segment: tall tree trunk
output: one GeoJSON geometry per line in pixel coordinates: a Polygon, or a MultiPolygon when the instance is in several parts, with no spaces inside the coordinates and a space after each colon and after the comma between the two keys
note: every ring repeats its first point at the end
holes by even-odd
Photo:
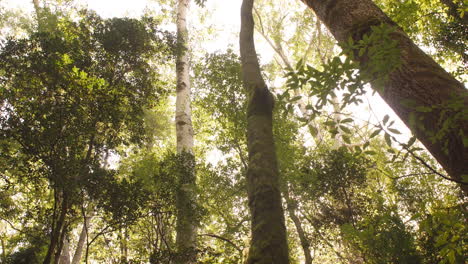
{"type": "Polygon", "coordinates": [[[85,242],[88,235],[89,230],[90,226],[90,223],[92,216],[86,216],[83,225],[79,238],[71,264],[79,264],[81,259],[85,242]]]}
{"type": "Polygon", "coordinates": [[[284,214],[281,202],[281,194],[279,188],[279,176],[272,129],[272,114],[274,103],[274,99],[262,78],[254,43],[254,22],[252,14],[253,0],[243,0],[241,11],[240,51],[242,64],[243,84],[248,94],[247,131],[247,137],[249,156],[249,163],[247,173],[247,185],[249,204],[251,215],[252,237],[247,264],[287,264],[289,261],[284,214]]]}
{"type": "Polygon", "coordinates": [[[197,231],[195,182],[196,180],[194,168],[193,143],[193,130],[191,118],[191,109],[189,69],[188,43],[187,14],[190,0],[178,0],[177,19],[177,47],[176,70],[177,77],[176,114],[175,120],[176,124],[177,148],[177,152],[179,156],[182,169],[179,173],[179,186],[176,196],[177,215],[176,232],[176,242],[178,254],[175,262],[181,264],[192,263],[196,263],[196,235],[197,231]]]}
{"type": "MultiPolygon", "coordinates": [[[[398,41],[401,52],[401,67],[390,74],[389,79],[386,83],[384,89],[377,89],[380,95],[411,130],[448,173],[451,179],[459,183],[464,193],[468,196],[468,185],[463,182],[462,175],[468,175],[468,146],[466,146],[466,138],[468,134],[468,123],[465,119],[444,129],[442,122],[448,119],[465,114],[468,103],[468,92],[462,83],[458,81],[441,67],[430,57],[417,47],[401,29],[397,28],[396,32],[392,33],[392,38],[398,41]],[[429,112],[417,112],[415,108],[401,102],[411,100],[414,105],[433,110],[429,112]],[[461,110],[450,110],[448,106],[456,100],[461,100],[457,103],[462,105],[461,110]],[[435,141],[433,135],[438,133],[442,136],[435,141]],[[418,124],[414,125],[412,120],[416,120],[418,124]]],[[[370,0],[301,0],[311,8],[329,29],[334,36],[340,43],[345,43],[350,36],[356,41],[360,40],[364,34],[371,31],[371,26],[383,23],[391,26],[395,26],[394,22],[387,16],[370,0]]],[[[374,88],[378,87],[378,83],[372,82],[374,88]]],[[[363,56],[357,58],[363,60],[363,56]]]]}

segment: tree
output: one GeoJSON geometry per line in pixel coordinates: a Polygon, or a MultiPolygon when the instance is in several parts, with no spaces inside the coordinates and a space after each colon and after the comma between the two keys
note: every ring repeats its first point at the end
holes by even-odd
{"type": "MultiPolygon", "coordinates": [[[[468,160],[468,126],[467,117],[468,93],[464,85],[455,79],[413,43],[400,28],[396,28],[390,37],[397,41],[401,54],[400,58],[401,66],[390,73],[388,79],[383,86],[377,80],[370,80],[373,87],[411,130],[447,172],[451,179],[459,183],[464,193],[468,196],[468,186],[465,181],[468,174],[468,164],[464,161],[468,160]]],[[[365,34],[372,32],[372,26],[384,24],[392,27],[397,25],[388,17],[370,0],[351,0],[323,1],[301,0],[310,7],[327,27],[338,41],[344,45],[351,37],[354,42],[359,42],[365,34]]],[[[361,67],[365,72],[366,54],[357,54],[356,58],[361,61],[361,67]]]]}
{"type": "MultiPolygon", "coordinates": [[[[76,207],[95,187],[92,180],[97,174],[99,179],[113,180],[113,172],[102,168],[102,161],[106,159],[108,153],[123,144],[136,143],[143,141],[142,126],[143,107],[149,107],[164,93],[159,84],[156,73],[149,73],[148,58],[169,52],[168,46],[162,42],[163,34],[156,29],[155,24],[149,20],[145,22],[129,19],[102,20],[93,13],[84,12],[82,20],[75,22],[63,17],[51,16],[57,30],[35,32],[27,38],[18,40],[10,40],[3,45],[0,56],[2,77],[1,82],[1,104],[0,133],[1,139],[10,140],[18,144],[23,155],[37,166],[40,176],[49,180],[54,204],[50,219],[50,244],[43,263],[57,262],[76,207]]],[[[109,184],[112,188],[120,186],[109,184]]]]}
{"type": "Polygon", "coordinates": [[[177,175],[179,179],[177,195],[177,225],[176,230],[177,234],[176,241],[178,253],[178,257],[177,263],[186,264],[196,262],[196,238],[197,232],[196,199],[196,182],[194,158],[193,153],[193,130],[191,118],[191,108],[189,66],[189,54],[187,22],[187,14],[190,0],[179,0],[177,11],[177,42],[176,73],[177,77],[176,98],[176,112],[175,117],[177,141],[177,152],[181,157],[181,162],[180,166],[184,169],[177,175]]]}
{"type": "Polygon", "coordinates": [[[273,136],[273,116],[274,98],[268,89],[261,74],[254,43],[254,22],[252,12],[254,0],[243,0],[241,10],[240,50],[242,66],[243,84],[248,96],[247,123],[247,139],[249,158],[247,173],[247,186],[251,219],[252,238],[247,263],[280,263],[284,264],[289,263],[288,249],[284,219],[284,214],[281,202],[281,195],[279,187],[279,175],[277,164],[276,153],[273,136]]]}

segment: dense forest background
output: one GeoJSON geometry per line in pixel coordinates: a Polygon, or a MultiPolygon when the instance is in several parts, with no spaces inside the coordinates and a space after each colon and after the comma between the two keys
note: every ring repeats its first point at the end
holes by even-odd
{"type": "Polygon", "coordinates": [[[19,7],[0,1],[0,263],[16,264],[143,263],[372,263],[428,263],[462,264],[467,262],[468,120],[467,62],[468,6],[463,0],[347,0],[325,1],[248,0],[227,2],[213,0],[151,0],[138,15],[115,17],[104,16],[76,0],[34,0],[19,7]]]}

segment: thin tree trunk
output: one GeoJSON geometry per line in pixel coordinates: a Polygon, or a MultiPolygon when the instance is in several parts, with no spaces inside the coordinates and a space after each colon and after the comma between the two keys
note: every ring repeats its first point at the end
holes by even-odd
{"type": "MultiPolygon", "coordinates": [[[[61,225],[61,229],[59,234],[58,243],[56,246],[56,247],[54,258],[54,262],[52,263],[56,264],[60,263],[60,261],[65,240],[66,240],[67,230],[67,225],[64,218],[62,223],[61,225]]],[[[67,211],[68,209],[68,205],[65,210],[67,211]]]]}
{"type": "Polygon", "coordinates": [[[5,263],[6,263],[7,260],[6,255],[7,255],[6,253],[6,249],[5,244],[3,236],[1,239],[2,253],[2,262],[5,263]]]}
{"type": "Polygon", "coordinates": [[[60,240],[63,236],[64,229],[65,223],[65,218],[68,210],[67,203],[66,199],[64,198],[59,200],[61,200],[61,207],[59,210],[60,215],[59,216],[57,220],[55,225],[52,229],[50,242],[43,264],[50,264],[52,260],[52,256],[53,258],[55,255],[54,261],[55,261],[59,260],[55,257],[58,255],[54,252],[59,251],[59,256],[62,245],[61,246],[62,242],[60,240]]]}
{"type": "Polygon", "coordinates": [[[176,259],[176,263],[184,264],[189,263],[196,263],[196,240],[197,228],[196,211],[195,174],[194,167],[193,144],[193,130],[191,118],[190,88],[189,69],[188,43],[187,14],[190,0],[179,0],[177,12],[177,47],[176,72],[177,76],[176,117],[177,153],[179,154],[182,169],[179,174],[179,186],[176,196],[177,215],[176,232],[176,242],[178,254],[176,259]]]}
{"type": "Polygon", "coordinates": [[[92,216],[86,216],[85,219],[79,238],[71,264],[79,264],[81,259],[85,242],[88,235],[89,230],[90,226],[90,223],[92,216]]]}
{"type": "Polygon", "coordinates": [[[36,15],[37,23],[38,27],[38,31],[41,32],[43,31],[45,27],[44,22],[44,16],[43,11],[39,4],[39,0],[32,0],[34,8],[36,15]]]}
{"type": "MultiPolygon", "coordinates": [[[[281,40],[274,41],[270,39],[265,31],[261,22],[261,15],[259,11],[254,7],[254,11],[260,23],[259,27],[255,27],[256,31],[265,39],[270,46],[276,53],[283,63],[283,65],[276,60],[279,65],[284,67],[289,71],[293,71],[294,69],[292,65],[287,56],[286,56],[281,44],[281,40]]],[[[315,139],[316,143],[320,142],[324,139],[321,131],[317,124],[310,120],[307,124],[308,129],[315,139]]],[[[303,96],[298,102],[299,109],[303,118],[308,118],[308,115],[306,107],[307,103],[305,102],[303,96]]],[[[302,96],[298,89],[294,89],[294,96],[302,96]]],[[[308,49],[303,56],[304,62],[306,58],[309,51],[308,49]]]]}
{"type": "Polygon", "coordinates": [[[312,264],[313,259],[311,254],[310,247],[310,242],[306,235],[306,234],[302,226],[302,224],[299,218],[296,213],[297,206],[297,202],[292,199],[291,199],[289,191],[289,186],[286,186],[285,192],[287,207],[288,212],[296,228],[296,230],[298,234],[301,246],[305,257],[304,264],[312,264]]]}
{"type": "MultiPolygon", "coordinates": [[[[465,119],[452,124],[444,129],[442,121],[462,115],[468,104],[468,92],[465,86],[448,73],[430,57],[417,47],[401,29],[397,28],[396,32],[392,33],[392,38],[398,41],[401,52],[401,67],[390,74],[389,79],[386,83],[384,89],[377,89],[382,97],[437,160],[447,172],[452,180],[459,183],[465,195],[468,195],[468,185],[463,182],[462,175],[468,175],[468,146],[464,146],[464,136],[466,140],[468,133],[468,123],[465,119]],[[414,107],[401,103],[409,100],[416,106],[433,109],[429,112],[417,112],[414,107]],[[457,98],[462,106],[461,110],[449,110],[449,104],[454,103],[457,98]],[[432,135],[440,133],[440,138],[434,140],[432,135]],[[432,107],[439,107],[444,109],[436,109],[432,107]],[[416,124],[411,120],[417,120],[416,124]]],[[[357,42],[366,33],[371,32],[371,26],[383,23],[391,26],[395,26],[394,22],[387,16],[370,0],[301,0],[307,5],[314,10],[319,19],[326,25],[337,40],[341,43],[345,43],[350,36],[357,42]]],[[[379,88],[378,83],[372,82],[373,88],[379,88]]],[[[363,60],[363,56],[357,58],[363,60]]]]}
{"type": "Polygon", "coordinates": [[[39,16],[39,14],[41,10],[40,11],[39,0],[32,0],[36,14],[36,16],[40,17],[39,16]]]}
{"type": "Polygon", "coordinates": [[[125,226],[124,229],[120,229],[119,233],[120,247],[120,263],[127,263],[128,259],[128,252],[127,239],[128,241],[127,233],[127,229],[125,226]]]}
{"type": "MultiPolygon", "coordinates": [[[[341,116],[340,111],[341,111],[338,98],[337,96],[332,96],[333,114],[333,121],[337,124],[339,124],[341,119],[341,116]]],[[[336,129],[337,129],[338,133],[335,135],[333,145],[333,149],[337,149],[344,145],[343,142],[342,134],[341,130],[338,125],[336,129]]]]}
{"type": "Polygon", "coordinates": [[[252,237],[247,264],[287,264],[289,261],[284,214],[281,202],[281,194],[279,188],[279,176],[272,129],[272,114],[274,103],[274,99],[263,79],[261,74],[253,38],[254,30],[254,22],[252,14],[253,0],[244,0],[241,9],[240,51],[242,63],[243,83],[248,95],[247,130],[247,139],[249,155],[249,163],[247,173],[247,185],[249,204],[251,215],[252,237]]]}
{"type": "Polygon", "coordinates": [[[63,247],[61,251],[59,262],[59,264],[70,264],[70,252],[68,236],[66,235],[65,234],[63,241],[63,247]]]}

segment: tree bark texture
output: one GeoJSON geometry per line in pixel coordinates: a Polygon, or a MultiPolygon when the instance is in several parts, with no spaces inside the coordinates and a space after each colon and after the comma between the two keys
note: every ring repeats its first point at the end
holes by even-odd
{"type": "Polygon", "coordinates": [[[59,259],[63,243],[63,238],[65,231],[66,233],[65,226],[66,217],[68,210],[68,202],[66,198],[67,197],[61,198],[56,197],[57,203],[61,206],[57,210],[58,216],[55,220],[55,224],[52,227],[50,242],[46,255],[44,259],[43,264],[50,264],[54,259],[54,263],[58,263],[58,259],[59,259]]]}
{"type": "Polygon", "coordinates": [[[82,257],[82,255],[87,236],[88,236],[88,231],[90,227],[91,216],[86,216],[83,225],[79,238],[71,264],[79,264],[82,257]]]}
{"type": "MultiPolygon", "coordinates": [[[[377,89],[380,95],[425,146],[447,172],[451,179],[459,183],[465,195],[468,195],[468,185],[463,182],[462,175],[468,175],[468,147],[463,146],[463,138],[468,137],[468,122],[460,122],[450,127],[443,127],[443,121],[461,114],[468,104],[468,92],[465,86],[448,73],[429,56],[416,46],[399,26],[391,35],[392,39],[397,40],[401,53],[400,58],[402,66],[389,74],[389,79],[385,84],[383,89],[377,89]],[[451,103],[457,98],[465,108],[461,110],[450,110],[446,106],[451,103]],[[411,101],[413,105],[433,109],[428,112],[417,112],[414,107],[404,103],[406,101],[411,101]],[[443,132],[442,137],[437,140],[433,140],[433,134],[443,132]],[[418,121],[415,126],[413,120],[418,121]]],[[[301,0],[312,9],[340,43],[345,43],[350,36],[356,41],[360,40],[365,33],[371,32],[371,26],[385,24],[392,26],[397,26],[389,17],[370,0],[301,0]]],[[[374,88],[379,87],[377,83],[371,82],[374,88]]],[[[364,56],[357,56],[360,60],[365,61],[364,56]]]]}
{"type": "Polygon", "coordinates": [[[37,23],[38,27],[38,31],[40,32],[44,31],[45,27],[44,19],[44,13],[42,8],[40,7],[39,0],[32,0],[34,8],[36,15],[37,23]]]}
{"type": "Polygon", "coordinates": [[[244,0],[241,9],[240,49],[242,66],[243,84],[248,94],[247,131],[247,139],[249,155],[249,161],[247,173],[247,185],[249,205],[251,214],[252,238],[247,261],[248,264],[287,264],[289,261],[284,214],[281,202],[281,194],[279,188],[279,174],[272,130],[273,126],[272,119],[272,114],[274,103],[274,99],[262,78],[254,43],[254,22],[252,14],[253,0],[244,0]]]}
{"type": "Polygon", "coordinates": [[[63,239],[63,246],[61,252],[60,258],[59,260],[59,264],[70,264],[70,250],[68,237],[66,234],[63,239]]]}
{"type": "Polygon", "coordinates": [[[176,115],[175,120],[176,124],[177,152],[180,157],[182,169],[179,174],[179,186],[176,196],[177,215],[176,232],[176,238],[177,252],[176,263],[184,264],[191,263],[196,263],[196,237],[197,231],[196,208],[196,197],[195,188],[196,180],[194,168],[193,145],[193,130],[191,118],[191,109],[190,90],[189,67],[188,39],[187,20],[187,13],[190,0],[178,0],[177,17],[177,47],[176,70],[177,77],[176,98],[176,115]]]}

